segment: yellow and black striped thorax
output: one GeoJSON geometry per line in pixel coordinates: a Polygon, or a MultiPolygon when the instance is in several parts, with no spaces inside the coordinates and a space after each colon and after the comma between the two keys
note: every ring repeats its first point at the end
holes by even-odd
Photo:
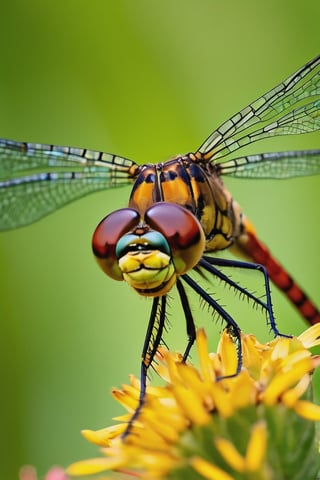
{"type": "Polygon", "coordinates": [[[129,207],[138,210],[141,215],[152,205],[157,202],[166,202],[179,204],[192,212],[200,222],[204,231],[206,239],[206,251],[212,251],[221,250],[231,245],[236,238],[240,235],[242,226],[242,215],[239,207],[233,200],[231,195],[225,187],[218,173],[218,167],[207,162],[199,159],[192,153],[185,156],[181,156],[163,163],[141,165],[129,201],[129,207]]]}

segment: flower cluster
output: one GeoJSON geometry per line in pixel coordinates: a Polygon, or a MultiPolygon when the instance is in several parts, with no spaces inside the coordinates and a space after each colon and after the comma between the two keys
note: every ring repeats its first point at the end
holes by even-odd
{"type": "Polygon", "coordinates": [[[86,475],[111,470],[146,479],[191,479],[228,480],[246,479],[263,480],[288,478],[296,480],[315,479],[320,466],[320,455],[317,440],[317,423],[320,419],[320,407],[311,401],[311,389],[312,373],[320,363],[320,356],[311,354],[310,348],[320,344],[320,324],[316,324],[298,337],[289,338],[281,337],[263,345],[252,335],[242,335],[243,364],[240,374],[231,378],[237,367],[237,350],[227,331],[222,334],[217,353],[209,354],[205,330],[199,330],[196,338],[200,368],[181,362],[181,356],[160,348],[158,354],[157,371],[167,383],[162,387],[148,386],[144,407],[124,442],[121,437],[132,414],[137,407],[139,396],[139,381],[132,376],[130,384],[113,391],[114,398],[124,406],[128,413],[117,419],[121,423],[96,431],[86,430],[82,432],[85,438],[101,447],[104,456],[72,464],[68,469],[70,475],[86,475]]]}

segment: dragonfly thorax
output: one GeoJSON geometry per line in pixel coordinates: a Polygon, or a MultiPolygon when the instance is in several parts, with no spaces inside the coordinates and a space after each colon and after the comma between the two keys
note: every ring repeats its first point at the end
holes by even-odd
{"type": "Polygon", "coordinates": [[[193,213],[201,224],[206,240],[206,251],[216,251],[228,248],[241,233],[242,228],[241,211],[224,185],[222,181],[216,166],[203,159],[198,152],[197,156],[191,153],[165,162],[154,165],[141,165],[130,196],[129,207],[138,210],[141,215],[156,202],[168,202],[180,205],[193,213]]]}

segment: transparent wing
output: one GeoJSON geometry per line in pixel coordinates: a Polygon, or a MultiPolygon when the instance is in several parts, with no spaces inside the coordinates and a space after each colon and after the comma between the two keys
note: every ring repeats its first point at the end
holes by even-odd
{"type": "Polygon", "coordinates": [[[305,133],[320,130],[320,55],[301,68],[287,79],[229,119],[213,132],[201,146],[198,151],[204,159],[214,161],[244,146],[259,140],[273,136],[305,133]]]}
{"type": "Polygon", "coordinates": [[[6,140],[0,140],[0,230],[5,230],[29,224],[37,220],[72,201],[94,192],[125,185],[132,183],[139,166],[132,161],[111,154],[76,148],[17,142],[6,140]]]}
{"type": "Polygon", "coordinates": [[[320,174],[320,150],[306,150],[302,151],[277,152],[250,155],[231,160],[222,164],[217,165],[219,174],[250,179],[256,179],[261,178],[268,179],[285,179],[298,176],[304,176],[320,174]]]}

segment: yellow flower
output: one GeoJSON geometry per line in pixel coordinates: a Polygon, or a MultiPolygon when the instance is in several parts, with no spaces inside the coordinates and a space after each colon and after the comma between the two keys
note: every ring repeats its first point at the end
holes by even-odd
{"type": "Polygon", "coordinates": [[[122,441],[121,436],[138,403],[139,393],[139,381],[131,376],[131,383],[113,391],[114,398],[124,406],[129,413],[116,419],[122,423],[96,431],[86,430],[82,432],[85,438],[101,447],[104,456],[72,464],[68,469],[69,475],[87,475],[108,470],[128,473],[135,477],[154,480],[158,479],[259,480],[282,479],[307,480],[315,478],[320,464],[320,456],[316,438],[316,424],[320,419],[320,407],[310,400],[310,386],[314,369],[320,364],[320,356],[312,355],[309,348],[320,344],[320,324],[316,324],[298,337],[289,338],[281,337],[263,345],[252,335],[241,335],[243,360],[241,372],[236,377],[226,377],[236,371],[237,363],[236,347],[226,329],[221,337],[217,353],[209,354],[204,330],[198,330],[197,345],[200,369],[188,364],[181,363],[181,357],[160,347],[158,354],[158,372],[168,383],[163,387],[148,386],[144,406],[129,435],[122,441]]]}

